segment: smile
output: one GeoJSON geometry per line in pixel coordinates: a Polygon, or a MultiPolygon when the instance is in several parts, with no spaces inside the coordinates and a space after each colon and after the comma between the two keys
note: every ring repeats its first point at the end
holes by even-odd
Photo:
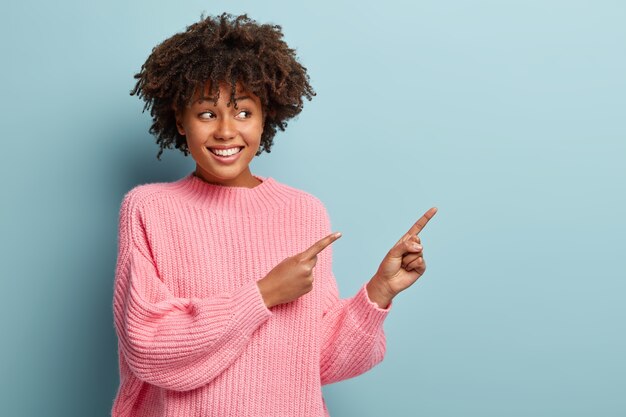
{"type": "Polygon", "coordinates": [[[222,149],[215,149],[207,148],[210,152],[211,157],[216,161],[221,164],[229,165],[235,163],[239,158],[241,156],[243,147],[232,147],[234,148],[222,149]]]}
{"type": "Polygon", "coordinates": [[[214,154],[220,156],[231,156],[236,154],[240,152],[243,148],[244,147],[232,147],[234,148],[222,149],[216,149],[206,148],[214,154]]]}

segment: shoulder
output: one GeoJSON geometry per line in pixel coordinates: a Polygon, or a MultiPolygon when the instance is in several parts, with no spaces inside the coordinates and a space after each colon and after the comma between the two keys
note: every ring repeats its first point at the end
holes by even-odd
{"type": "Polygon", "coordinates": [[[292,196],[292,202],[291,206],[305,212],[310,216],[316,217],[320,217],[325,223],[329,223],[329,217],[327,209],[324,202],[317,196],[310,192],[279,182],[275,180],[282,188],[292,196]]]}
{"type": "Polygon", "coordinates": [[[136,185],[124,194],[120,205],[118,221],[118,236],[120,259],[126,259],[131,247],[135,247],[147,257],[149,257],[150,250],[146,233],[146,225],[150,223],[150,219],[161,214],[158,205],[158,201],[168,196],[172,183],[164,182],[156,182],[136,185]]]}
{"type": "Polygon", "coordinates": [[[306,191],[286,184],[278,181],[274,179],[275,183],[279,185],[281,188],[292,196],[294,201],[311,208],[316,208],[326,210],[325,206],[321,199],[311,193],[306,191]]]}
{"type": "Polygon", "coordinates": [[[145,208],[148,207],[156,201],[166,198],[170,195],[170,190],[174,184],[174,182],[153,182],[151,183],[143,183],[135,186],[125,193],[122,199],[120,207],[120,216],[122,217],[137,214],[145,208]]]}

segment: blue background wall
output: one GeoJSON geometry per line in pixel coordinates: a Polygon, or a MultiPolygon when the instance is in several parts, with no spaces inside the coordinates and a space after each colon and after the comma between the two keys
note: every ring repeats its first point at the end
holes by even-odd
{"type": "Polygon", "coordinates": [[[3,6],[0,44],[2,49],[0,114],[3,129],[1,231],[2,280],[1,402],[5,416],[107,416],[118,385],[117,346],[111,311],[118,210],[123,194],[136,184],[177,179],[195,169],[193,160],[171,150],[156,161],[157,145],[147,132],[150,122],[138,98],[129,96],[134,75],[155,45],[199,19],[201,13],[247,12],[258,21],[280,24],[289,43],[296,48],[318,94],[286,131],[278,134],[273,152],[253,160],[252,171],[316,194],[328,207],[334,228],[345,234],[335,245],[335,271],[343,297],[351,296],[375,271],[388,249],[427,208],[437,206],[440,210],[422,234],[428,271],[413,287],[399,295],[387,321],[388,355],[383,363],[359,377],[324,388],[332,416],[626,416],[626,274],[624,270],[626,223],[626,7],[622,1],[396,1],[243,1],[110,1],[15,1],[3,6]]]}

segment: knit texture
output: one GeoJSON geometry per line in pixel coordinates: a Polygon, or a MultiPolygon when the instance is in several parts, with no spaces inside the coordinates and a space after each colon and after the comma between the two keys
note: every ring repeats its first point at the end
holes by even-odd
{"type": "Polygon", "coordinates": [[[223,186],[208,183],[191,173],[176,181],[137,185],[124,196],[119,213],[118,255],[114,283],[113,314],[118,343],[120,385],[112,407],[112,417],[188,417],[192,416],[303,417],[329,416],[321,391],[322,385],[344,380],[364,373],[383,360],[386,349],[383,322],[392,305],[383,310],[369,299],[364,284],[352,298],[340,299],[332,267],[332,244],[319,253],[314,271],[313,290],[294,301],[267,309],[256,283],[284,259],[301,252],[332,232],[328,213],[321,201],[313,195],[281,183],[270,177],[254,176],[263,182],[252,188],[223,186]]]}

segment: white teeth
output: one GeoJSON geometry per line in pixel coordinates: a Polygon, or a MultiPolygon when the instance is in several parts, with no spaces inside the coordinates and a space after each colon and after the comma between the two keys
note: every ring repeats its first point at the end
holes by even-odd
{"type": "Polygon", "coordinates": [[[215,154],[222,156],[228,156],[233,155],[239,152],[242,148],[231,148],[226,150],[210,149],[209,150],[215,154]]]}

